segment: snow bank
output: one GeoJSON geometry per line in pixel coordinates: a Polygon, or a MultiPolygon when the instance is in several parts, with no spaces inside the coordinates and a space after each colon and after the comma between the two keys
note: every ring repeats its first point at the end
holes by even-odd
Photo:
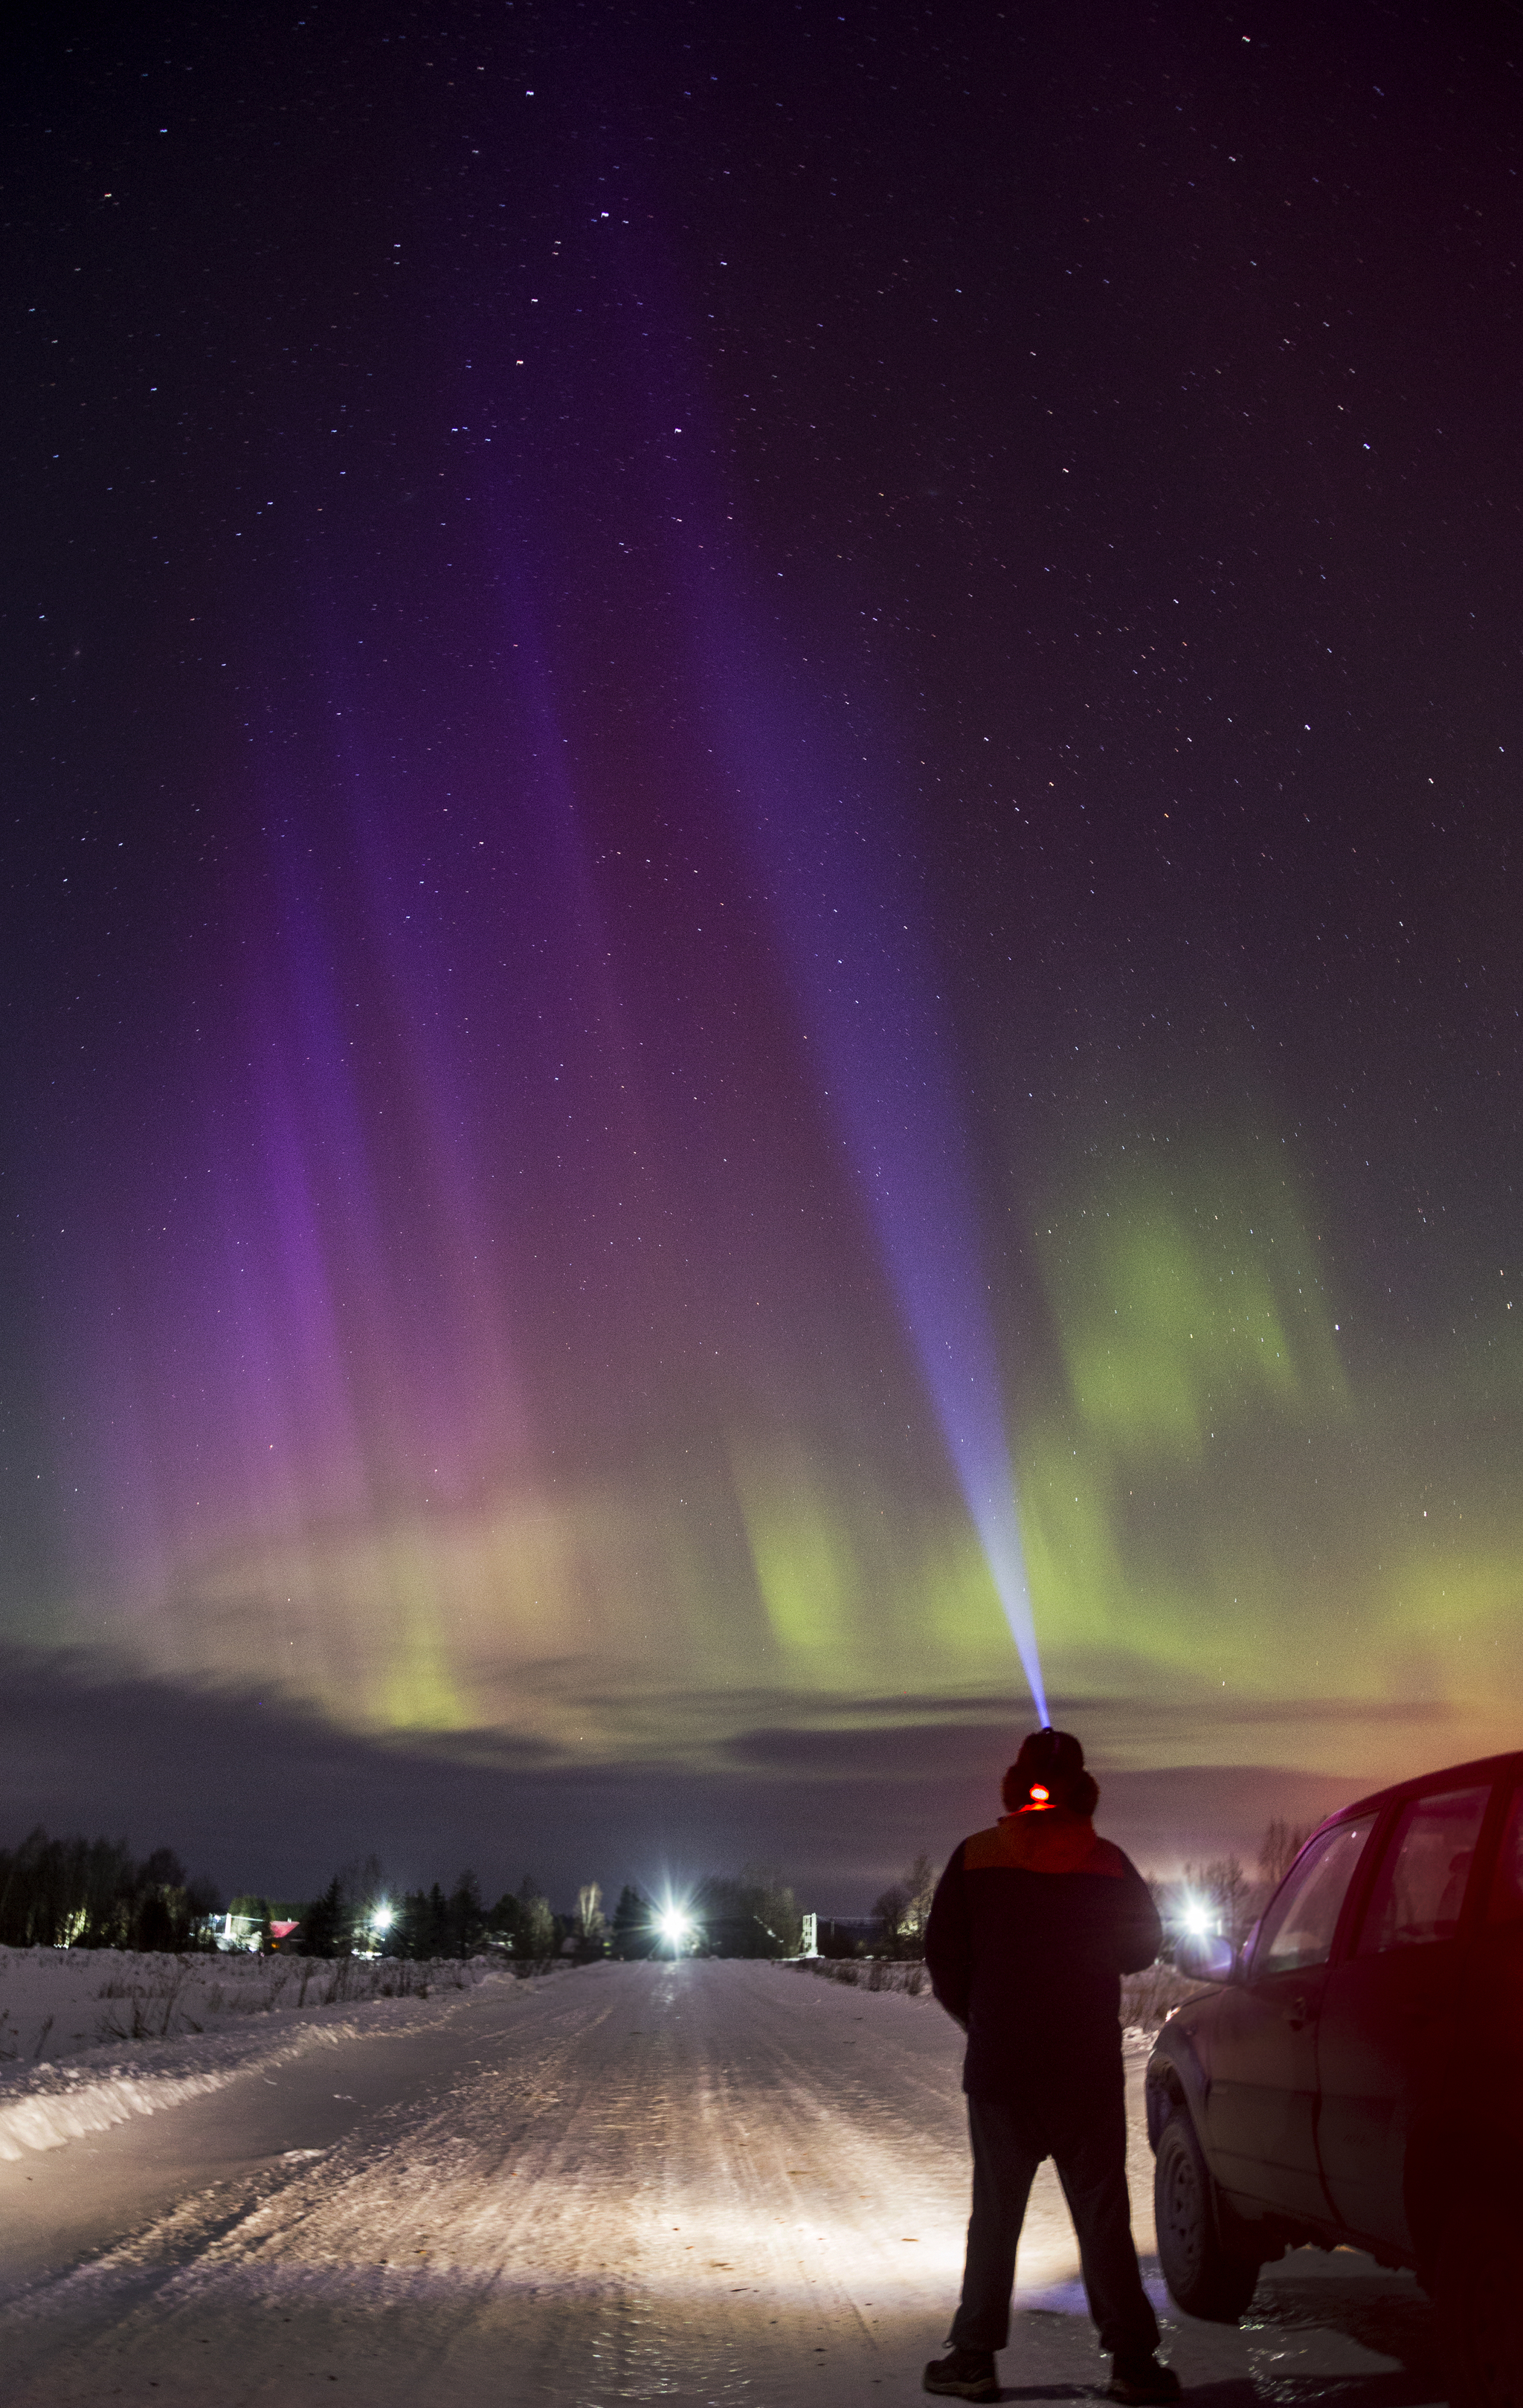
{"type": "Polygon", "coordinates": [[[141,2080],[118,2077],[61,2091],[40,2091],[0,2104],[0,2160],[21,2160],[27,2149],[41,2151],[127,2121],[133,2114],[146,2114],[215,2089],[231,2076],[224,2073],[141,2080]]]}
{"type": "MultiPolygon", "coordinates": [[[[1121,2022],[1128,2037],[1150,2039],[1175,2007],[1202,1993],[1201,1985],[1179,1973],[1173,1967],[1160,1963],[1122,1980],[1121,2022]]],[[[802,1957],[785,1960],[791,1969],[870,1992],[889,1991],[912,1997],[931,1998],[929,1977],[923,1963],[881,1959],[802,1957]]]]}
{"type": "Polygon", "coordinates": [[[874,1992],[892,1991],[901,1995],[931,1997],[929,1979],[924,1963],[882,1959],[801,1957],[785,1960],[792,1970],[812,1973],[821,1978],[874,1992]]]}
{"type": "Polygon", "coordinates": [[[271,1958],[229,1956],[147,1956],[114,1951],[0,1949],[0,2161],[55,2147],[216,2089],[237,2075],[361,2033],[410,2031],[439,2022],[485,1985],[514,1987],[511,1970],[487,1962],[271,1958]]]}

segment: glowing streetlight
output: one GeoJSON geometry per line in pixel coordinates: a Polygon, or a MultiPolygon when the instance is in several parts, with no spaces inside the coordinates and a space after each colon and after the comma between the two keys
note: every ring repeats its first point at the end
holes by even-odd
{"type": "Polygon", "coordinates": [[[660,1934],[675,1953],[682,1944],[693,1928],[691,1919],[681,1908],[669,1907],[658,1916],[657,1928],[660,1934]]]}

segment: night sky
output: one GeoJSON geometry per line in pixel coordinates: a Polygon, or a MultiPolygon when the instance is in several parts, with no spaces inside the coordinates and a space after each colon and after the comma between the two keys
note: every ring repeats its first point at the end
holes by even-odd
{"type": "Polygon", "coordinates": [[[768,1856],[841,1906],[984,1818],[1042,1678],[1052,1713],[1091,1742],[1114,1831],[1152,1859],[1516,1740],[1523,1698],[1522,478],[1523,18],[1501,7],[1305,7],[378,6],[25,12],[7,62],[0,1460],[5,1827],[108,1825],[208,1862],[229,1886],[302,1887],[369,1844],[409,1874],[618,1881],[768,1856]]]}

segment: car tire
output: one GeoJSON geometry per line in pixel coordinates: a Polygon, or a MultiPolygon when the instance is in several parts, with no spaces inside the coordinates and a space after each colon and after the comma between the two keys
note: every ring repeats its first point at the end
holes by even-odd
{"type": "Polygon", "coordinates": [[[1523,2217],[1498,2200],[1468,2206],[1449,2221],[1437,2257],[1432,2286],[1440,2324],[1452,2408],[1519,2408],[1523,2390],[1523,2217]]]}
{"type": "Polygon", "coordinates": [[[1187,2110],[1175,2104],[1160,2135],[1155,2167],[1155,2219],[1160,2268],[1171,2297],[1185,2314],[1205,2321],[1235,2324],[1249,2305],[1257,2284],[1259,2262],[1229,2252],[1222,2244],[1214,2184],[1187,2110]]]}

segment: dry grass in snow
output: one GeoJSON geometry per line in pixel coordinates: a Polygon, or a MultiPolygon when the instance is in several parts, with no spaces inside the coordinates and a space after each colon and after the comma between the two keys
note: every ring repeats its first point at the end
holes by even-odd
{"type": "MultiPolygon", "coordinates": [[[[1201,1985],[1178,1972],[1173,1967],[1160,1963],[1122,1980],[1121,2022],[1126,2031],[1148,2037],[1155,2032],[1175,2007],[1201,1993],[1201,1985]]],[[[788,1960],[793,1968],[837,1983],[875,1992],[891,1991],[912,1997],[931,1998],[929,1979],[925,1964],[889,1960],[815,1957],[788,1960]]]]}
{"type": "Polygon", "coordinates": [[[487,1962],[286,1958],[217,1954],[140,1956],[114,1951],[0,1948],[0,2159],[50,2147],[220,2086],[237,2072],[364,2029],[408,2029],[437,2020],[484,1984],[513,1985],[510,1971],[487,1962]]]}

